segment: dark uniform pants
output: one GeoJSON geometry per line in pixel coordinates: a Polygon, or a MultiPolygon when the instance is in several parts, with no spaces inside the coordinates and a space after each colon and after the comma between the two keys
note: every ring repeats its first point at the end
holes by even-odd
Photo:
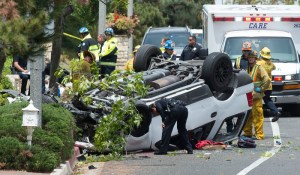
{"type": "MultiPolygon", "coordinates": [[[[21,88],[21,93],[25,95],[26,95],[26,93],[27,83],[30,78],[30,75],[28,74],[23,74],[22,72],[18,72],[19,76],[20,77],[22,81],[21,88]]],[[[27,95],[30,95],[30,90],[29,90],[27,95]]]]}
{"type": "Polygon", "coordinates": [[[265,105],[267,105],[267,107],[271,110],[272,116],[276,116],[279,111],[273,102],[270,97],[272,93],[272,90],[267,90],[264,92],[265,96],[263,98],[265,105]]]}
{"type": "Polygon", "coordinates": [[[186,123],[188,115],[188,111],[186,107],[180,105],[176,105],[175,107],[171,109],[170,114],[166,117],[165,124],[164,122],[165,126],[163,129],[162,136],[162,144],[160,150],[162,152],[166,152],[168,151],[169,143],[171,136],[172,131],[175,124],[177,121],[177,127],[179,135],[183,143],[182,143],[187,150],[192,150],[192,146],[189,140],[186,127],[186,123]]]}

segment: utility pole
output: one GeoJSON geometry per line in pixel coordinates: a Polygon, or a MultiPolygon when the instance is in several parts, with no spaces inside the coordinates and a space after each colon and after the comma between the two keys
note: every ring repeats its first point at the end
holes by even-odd
{"type": "Polygon", "coordinates": [[[110,1],[108,0],[99,0],[99,13],[98,28],[98,35],[101,34],[103,34],[106,28],[106,4],[110,1]]]}
{"type": "MultiPolygon", "coordinates": [[[[127,15],[129,17],[133,17],[133,0],[128,0],[128,4],[127,15]]],[[[133,37],[131,33],[128,41],[129,42],[128,45],[128,54],[130,55],[132,54],[133,46],[133,37]]]]}

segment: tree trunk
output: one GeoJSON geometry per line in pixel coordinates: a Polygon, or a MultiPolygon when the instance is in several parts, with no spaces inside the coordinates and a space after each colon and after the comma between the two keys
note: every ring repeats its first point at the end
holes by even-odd
{"type": "Polygon", "coordinates": [[[61,47],[62,42],[63,26],[63,22],[64,20],[62,14],[54,23],[55,27],[54,25],[55,36],[52,43],[51,61],[50,66],[50,81],[49,88],[53,88],[53,91],[56,95],[57,89],[57,84],[56,86],[57,79],[54,75],[54,74],[58,67],[60,63],[61,47]]]}
{"type": "MultiPolygon", "coordinates": [[[[62,43],[63,27],[64,23],[64,19],[73,12],[73,8],[72,5],[67,5],[65,8],[59,8],[63,10],[62,11],[60,15],[55,21],[54,24],[54,28],[55,36],[52,43],[51,61],[50,66],[50,80],[49,87],[54,89],[53,90],[52,92],[57,95],[57,87],[58,87],[56,83],[57,82],[57,78],[54,75],[55,72],[59,66],[60,62],[61,48],[62,43]]],[[[65,4],[66,3],[60,0],[55,0],[54,3],[56,7],[63,7],[65,4]]]]}
{"type": "Polygon", "coordinates": [[[0,81],[1,83],[3,68],[4,70],[4,66],[6,59],[6,57],[3,47],[0,46],[0,81]]]}

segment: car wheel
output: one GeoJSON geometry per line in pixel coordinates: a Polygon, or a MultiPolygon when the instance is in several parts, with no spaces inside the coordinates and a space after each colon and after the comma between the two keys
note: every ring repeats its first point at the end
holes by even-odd
{"type": "Polygon", "coordinates": [[[137,101],[136,103],[136,107],[138,111],[142,116],[142,121],[139,127],[134,128],[132,132],[131,131],[131,135],[135,137],[139,137],[142,136],[148,132],[149,132],[149,128],[152,118],[152,116],[149,107],[144,103],[140,101],[137,101]]]}
{"type": "Polygon", "coordinates": [[[148,45],[144,45],[139,48],[136,54],[136,58],[134,60],[133,66],[135,71],[138,72],[147,70],[150,64],[151,58],[153,57],[157,57],[157,56],[162,54],[160,49],[157,47],[153,45],[150,45],[146,44],[148,45]]]}
{"type": "Polygon", "coordinates": [[[226,88],[230,81],[233,75],[233,72],[232,63],[228,55],[227,55],[223,53],[214,52],[214,53],[209,54],[205,60],[202,67],[202,76],[206,83],[210,88],[213,91],[221,91],[226,88]]]}

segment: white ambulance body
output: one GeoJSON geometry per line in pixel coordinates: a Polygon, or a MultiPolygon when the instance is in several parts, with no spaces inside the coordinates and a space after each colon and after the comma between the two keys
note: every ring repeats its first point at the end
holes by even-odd
{"type": "Polygon", "coordinates": [[[203,47],[208,49],[208,53],[217,52],[224,52],[228,54],[234,62],[237,57],[241,55],[241,47],[243,42],[248,41],[252,43],[252,49],[259,52],[263,47],[267,47],[271,50],[272,62],[276,65],[276,69],[272,73],[273,93],[271,97],[277,105],[282,107],[282,110],[290,112],[291,114],[300,116],[300,64],[299,60],[300,42],[300,7],[292,5],[259,5],[255,6],[247,5],[203,5],[203,47]]]}

